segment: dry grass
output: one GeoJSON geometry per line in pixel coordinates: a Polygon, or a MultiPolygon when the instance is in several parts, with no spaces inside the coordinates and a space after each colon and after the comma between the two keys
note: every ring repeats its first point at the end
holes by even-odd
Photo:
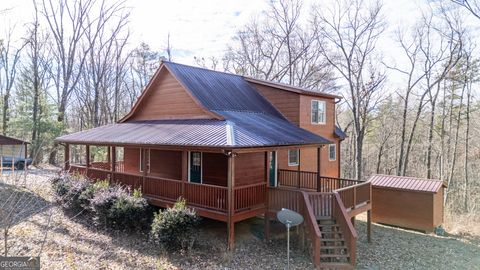
{"type": "MultiPolygon", "coordinates": [[[[284,229],[280,226],[273,226],[272,231],[273,240],[267,244],[262,241],[263,222],[261,218],[239,223],[236,227],[237,243],[235,253],[225,252],[226,244],[226,227],[223,223],[205,220],[196,246],[196,250],[188,254],[176,254],[166,253],[148,242],[148,237],[143,233],[126,234],[119,232],[110,232],[94,227],[81,217],[73,218],[65,213],[51,202],[48,178],[51,174],[38,171],[27,177],[25,192],[41,201],[45,207],[30,211],[11,228],[10,255],[29,256],[41,253],[42,269],[283,269],[285,265],[285,246],[284,229]],[[39,251],[46,233],[47,237],[42,251],[39,251]]],[[[360,216],[357,226],[360,238],[357,247],[358,269],[480,269],[480,237],[471,234],[467,237],[458,229],[458,234],[441,237],[379,225],[373,225],[373,244],[366,243],[364,217],[360,216]]],[[[294,235],[292,239],[292,269],[313,269],[310,258],[298,246],[298,238],[294,235]]],[[[6,191],[4,186],[0,186],[0,193],[6,191]]],[[[0,207],[2,199],[6,196],[0,196],[0,207]]],[[[4,240],[0,234],[0,243],[4,240]]],[[[0,244],[0,252],[4,248],[0,244]]]]}
{"type": "Polygon", "coordinates": [[[359,233],[359,240],[357,245],[358,259],[358,268],[363,269],[443,269],[447,270],[454,269],[480,269],[480,235],[470,235],[468,236],[456,234],[447,230],[446,236],[439,236],[377,224],[373,224],[372,229],[372,243],[367,243],[366,234],[366,216],[363,214],[358,217],[356,226],[359,233]]]}

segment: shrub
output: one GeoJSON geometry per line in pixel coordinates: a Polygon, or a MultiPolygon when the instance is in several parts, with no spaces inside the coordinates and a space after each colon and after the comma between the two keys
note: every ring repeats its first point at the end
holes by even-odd
{"type": "Polygon", "coordinates": [[[92,184],[92,183],[89,184],[78,197],[79,203],[82,207],[84,209],[91,211],[91,207],[90,202],[92,200],[96,193],[97,193],[101,190],[107,190],[109,187],[109,183],[106,179],[102,181],[98,181],[92,184]]]}
{"type": "Polygon", "coordinates": [[[54,193],[55,200],[64,208],[69,210],[80,211],[84,209],[79,199],[82,193],[87,189],[90,184],[85,178],[79,175],[70,175],[66,174],[55,178],[52,181],[52,185],[54,193]]]}
{"type": "Polygon", "coordinates": [[[84,176],[64,174],[51,180],[55,199],[65,210],[87,210],[93,220],[94,224],[116,229],[123,230],[142,229],[151,220],[151,212],[145,199],[143,198],[140,190],[135,190],[131,193],[119,185],[110,185],[108,181],[98,181],[94,183],[89,182],[84,176]]]}
{"type": "Polygon", "coordinates": [[[110,214],[110,210],[113,206],[118,198],[126,193],[126,192],[120,185],[116,185],[105,189],[99,189],[94,192],[93,197],[89,200],[90,204],[90,207],[94,214],[94,223],[97,225],[102,225],[107,227],[111,224],[109,218],[110,214]]]}
{"type": "Polygon", "coordinates": [[[134,190],[133,194],[120,193],[117,198],[114,202],[109,211],[108,218],[113,228],[130,230],[137,229],[143,229],[148,222],[150,218],[147,201],[142,197],[140,190],[134,190]]]}
{"type": "Polygon", "coordinates": [[[150,234],[153,241],[158,244],[162,245],[166,249],[172,251],[183,249],[190,249],[193,245],[196,238],[197,228],[199,221],[199,219],[195,211],[186,207],[186,202],[184,199],[180,198],[173,207],[159,212],[154,214],[154,218],[153,220],[150,234]]]}

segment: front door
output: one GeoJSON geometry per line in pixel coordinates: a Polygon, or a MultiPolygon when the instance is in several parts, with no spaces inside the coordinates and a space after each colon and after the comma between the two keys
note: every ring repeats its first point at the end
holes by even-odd
{"type": "Polygon", "coordinates": [[[277,173],[276,175],[277,169],[277,162],[276,160],[277,156],[275,151],[273,152],[269,152],[270,158],[270,167],[269,171],[270,175],[269,176],[270,182],[270,186],[276,186],[276,179],[277,173]]]}
{"type": "Polygon", "coordinates": [[[202,156],[201,152],[190,152],[190,156],[189,160],[190,160],[189,172],[190,178],[190,182],[199,183],[201,183],[202,169],[202,156]]]}

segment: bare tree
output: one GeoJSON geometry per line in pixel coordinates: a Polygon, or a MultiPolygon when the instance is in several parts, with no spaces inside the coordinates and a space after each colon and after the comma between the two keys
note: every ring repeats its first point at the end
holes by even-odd
{"type": "MultiPolygon", "coordinates": [[[[90,117],[88,122],[94,127],[107,123],[108,119],[107,110],[112,105],[108,99],[109,92],[113,91],[115,80],[110,80],[112,71],[116,70],[114,64],[118,60],[117,57],[124,57],[118,54],[118,50],[122,50],[128,39],[128,33],[124,34],[129,15],[124,2],[121,1],[109,6],[102,2],[98,17],[93,18],[96,21],[89,23],[92,26],[86,30],[84,46],[92,49],[84,49],[84,51],[88,51],[87,60],[81,73],[79,81],[76,88],[76,97],[82,101],[82,108],[89,111],[85,114],[90,117]],[[118,44],[122,48],[116,48],[118,44]]],[[[87,20],[90,21],[90,16],[87,16],[87,20]]]]}
{"type": "Polygon", "coordinates": [[[25,45],[24,43],[19,47],[15,48],[13,44],[13,40],[14,27],[10,27],[7,31],[5,39],[0,41],[0,69],[4,71],[0,73],[0,90],[3,97],[2,118],[2,134],[6,134],[8,129],[10,102],[11,92],[14,85],[17,72],[17,65],[20,59],[20,54],[25,45]]]}
{"type": "Polygon", "coordinates": [[[476,0],[450,0],[454,3],[461,6],[467,10],[473,15],[477,18],[480,19],[480,1],[476,0]]]}
{"type": "Polygon", "coordinates": [[[363,171],[363,144],[369,122],[369,115],[379,102],[379,91],[385,78],[384,72],[377,70],[375,58],[376,43],[384,30],[384,25],[381,13],[382,6],[380,2],[374,2],[371,6],[361,0],[347,2],[337,2],[333,9],[328,9],[322,6],[315,9],[314,22],[317,28],[318,39],[326,42],[320,43],[324,56],[328,62],[340,75],[348,88],[346,102],[350,110],[353,123],[355,142],[355,177],[361,180],[363,171]]]}
{"type": "MultiPolygon", "coordinates": [[[[53,40],[52,51],[54,62],[51,73],[53,79],[55,84],[56,94],[56,99],[58,111],[57,120],[60,124],[64,125],[65,114],[69,99],[77,84],[91,46],[82,47],[82,40],[91,26],[90,24],[96,21],[87,18],[95,3],[95,0],[81,0],[75,1],[61,0],[57,1],[47,0],[42,0],[42,13],[46,21],[53,40]]],[[[51,152],[49,163],[56,163],[56,150],[51,152]]]]}
{"type": "Polygon", "coordinates": [[[333,75],[330,67],[321,52],[320,40],[316,38],[315,28],[308,25],[301,25],[300,20],[302,5],[300,0],[282,0],[277,2],[272,2],[266,16],[251,20],[242,30],[238,32],[223,59],[225,69],[234,73],[262,79],[275,81],[316,90],[330,90],[334,85],[333,75]]]}

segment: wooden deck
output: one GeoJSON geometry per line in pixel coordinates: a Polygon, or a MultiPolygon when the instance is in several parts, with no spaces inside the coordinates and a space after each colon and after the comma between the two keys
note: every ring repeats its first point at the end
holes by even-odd
{"type": "MultiPolygon", "coordinates": [[[[86,176],[92,180],[107,180],[112,183],[118,183],[129,188],[137,188],[141,189],[144,196],[150,204],[162,207],[172,206],[179,197],[185,198],[188,206],[196,210],[199,215],[221,221],[227,221],[228,207],[228,187],[195,183],[173,179],[169,179],[148,175],[130,173],[118,171],[110,171],[108,164],[92,163],[93,166],[89,167],[76,165],[70,165],[70,172],[76,172],[86,176]]],[[[234,205],[234,215],[233,219],[236,222],[265,213],[266,191],[267,186],[265,182],[234,187],[235,198],[234,205]]]]}

